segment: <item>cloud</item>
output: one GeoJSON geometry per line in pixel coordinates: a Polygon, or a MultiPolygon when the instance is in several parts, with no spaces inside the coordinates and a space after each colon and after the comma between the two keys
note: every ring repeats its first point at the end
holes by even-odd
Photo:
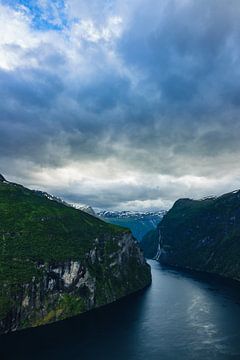
{"type": "Polygon", "coordinates": [[[195,197],[227,191],[240,186],[240,174],[238,163],[240,154],[239,137],[239,104],[240,32],[238,24],[240,10],[237,0],[186,1],[166,0],[145,0],[128,2],[124,0],[100,1],[26,1],[20,2],[12,1],[0,1],[0,21],[4,30],[0,36],[0,160],[1,172],[15,181],[20,181],[29,186],[43,188],[73,201],[85,202],[100,208],[148,208],[169,207],[176,198],[184,196],[195,197]]]}

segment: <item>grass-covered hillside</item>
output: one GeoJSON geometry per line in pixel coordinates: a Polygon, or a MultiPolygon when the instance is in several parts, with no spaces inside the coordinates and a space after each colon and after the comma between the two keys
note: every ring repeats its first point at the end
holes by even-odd
{"type": "Polygon", "coordinates": [[[84,254],[92,248],[94,239],[103,235],[112,235],[127,231],[119,227],[108,224],[86,213],[64,205],[56,201],[52,201],[20,185],[0,181],[0,260],[1,264],[0,271],[0,279],[5,281],[9,278],[11,282],[15,279],[21,281],[30,276],[32,276],[31,263],[37,261],[47,262],[72,260],[81,258],[84,254]]]}
{"type": "Polygon", "coordinates": [[[50,199],[43,193],[30,190],[20,185],[7,182],[1,175],[0,180],[0,331],[6,331],[10,329],[36,325],[49,322],[72,315],[102,304],[107,303],[147,285],[150,281],[150,272],[139,249],[128,230],[107,223],[97,218],[58,201],[50,199]],[[66,299],[71,306],[66,309],[66,299]]]}
{"type": "Polygon", "coordinates": [[[165,216],[159,226],[161,242],[161,260],[169,264],[184,267],[216,273],[231,278],[240,280],[240,191],[236,191],[216,198],[208,198],[201,200],[181,199],[176,202],[173,207],[165,216]]]}

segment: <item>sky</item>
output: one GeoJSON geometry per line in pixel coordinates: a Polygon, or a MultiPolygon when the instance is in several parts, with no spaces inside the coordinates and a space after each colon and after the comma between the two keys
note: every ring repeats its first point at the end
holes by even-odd
{"type": "Polygon", "coordinates": [[[0,0],[0,172],[8,179],[32,188],[45,190],[70,202],[88,204],[95,208],[123,210],[151,210],[168,209],[179,198],[186,197],[197,198],[224,193],[240,188],[240,25],[240,0],[119,0],[0,0]]]}

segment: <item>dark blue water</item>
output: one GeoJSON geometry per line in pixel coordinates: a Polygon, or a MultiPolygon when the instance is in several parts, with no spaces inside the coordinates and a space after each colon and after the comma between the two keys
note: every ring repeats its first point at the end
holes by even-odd
{"type": "Polygon", "coordinates": [[[0,360],[12,359],[55,360],[86,360],[90,359],[117,360],[153,360],[158,359],[189,360],[240,359],[240,288],[233,285],[205,275],[193,274],[181,272],[168,268],[164,268],[156,262],[151,261],[153,280],[152,286],[138,294],[115,304],[66,321],[48,326],[7,335],[0,337],[0,360]]]}

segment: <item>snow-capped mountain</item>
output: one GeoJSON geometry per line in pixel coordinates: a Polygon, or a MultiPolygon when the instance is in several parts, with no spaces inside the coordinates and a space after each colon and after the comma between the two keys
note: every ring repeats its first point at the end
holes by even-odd
{"type": "Polygon", "coordinates": [[[161,210],[157,212],[145,212],[123,211],[101,211],[97,212],[97,216],[98,216],[108,222],[114,224],[124,227],[126,227],[130,229],[137,240],[141,241],[144,235],[151,230],[156,228],[158,224],[164,216],[166,212],[165,210],[161,210]]]}
{"type": "Polygon", "coordinates": [[[72,207],[72,205],[66,202],[60,198],[56,196],[49,194],[49,193],[38,190],[33,190],[33,192],[37,195],[42,197],[46,197],[48,199],[52,201],[56,201],[56,202],[64,204],[65,206],[72,207]]]}
{"type": "Polygon", "coordinates": [[[77,209],[87,213],[91,215],[96,217],[97,215],[91,206],[85,205],[75,204],[71,204],[73,207],[77,209]]]}
{"type": "Polygon", "coordinates": [[[50,200],[55,201],[69,207],[73,207],[78,210],[85,212],[91,215],[96,217],[97,216],[95,212],[92,208],[91,206],[81,204],[69,203],[65,201],[60,198],[50,194],[49,193],[37,190],[32,190],[34,191],[36,195],[40,196],[45,197],[50,200]]]}
{"type": "Polygon", "coordinates": [[[164,210],[159,210],[161,211],[153,212],[145,212],[127,211],[101,211],[97,212],[98,216],[109,218],[113,217],[126,218],[132,218],[130,217],[137,218],[146,218],[147,216],[152,217],[161,217],[167,212],[164,210]]]}
{"type": "Polygon", "coordinates": [[[75,203],[68,203],[60,198],[44,192],[36,190],[35,193],[39,196],[45,197],[50,200],[58,202],[70,207],[73,207],[79,210],[87,213],[95,217],[98,217],[107,222],[113,224],[128,228],[130,229],[134,237],[139,241],[141,241],[145,234],[151,230],[156,229],[158,224],[166,213],[166,211],[162,210],[155,212],[145,212],[123,211],[103,211],[95,212],[92,206],[75,203]]]}

